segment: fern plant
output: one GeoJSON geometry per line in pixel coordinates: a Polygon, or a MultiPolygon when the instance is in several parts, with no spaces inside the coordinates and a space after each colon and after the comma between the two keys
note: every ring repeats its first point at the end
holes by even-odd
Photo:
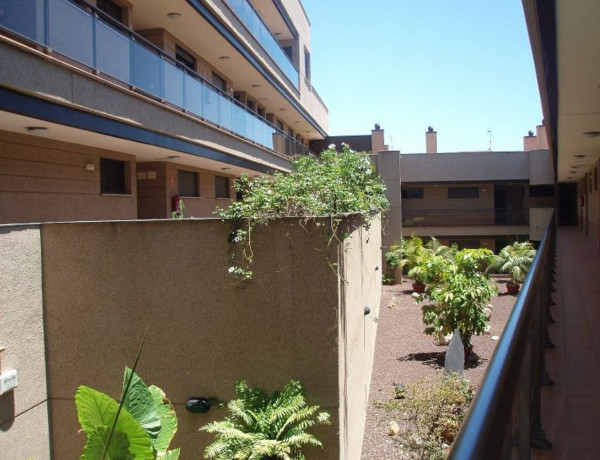
{"type": "Polygon", "coordinates": [[[329,414],[325,412],[317,412],[320,406],[307,406],[303,388],[299,382],[292,379],[281,392],[278,391],[269,396],[259,387],[252,389],[243,381],[236,382],[235,389],[237,399],[230,401],[227,406],[229,413],[223,421],[215,421],[204,426],[200,429],[216,435],[216,439],[205,450],[205,458],[220,460],[273,460],[277,459],[288,460],[304,460],[301,450],[305,445],[322,447],[322,443],[306,430],[312,426],[329,423],[329,414]]]}

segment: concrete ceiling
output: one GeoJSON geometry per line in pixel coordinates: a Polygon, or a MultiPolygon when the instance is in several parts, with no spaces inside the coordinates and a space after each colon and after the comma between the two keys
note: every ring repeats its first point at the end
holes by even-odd
{"type": "Polygon", "coordinates": [[[558,85],[558,181],[563,182],[578,180],[600,156],[600,0],[556,0],[557,61],[558,85]],[[595,137],[586,133],[599,133],[595,137]]]}
{"type": "MultiPolygon", "coordinates": [[[[178,152],[173,150],[152,145],[123,139],[111,136],[49,122],[8,112],[0,111],[0,126],[2,130],[31,135],[42,138],[82,145],[123,153],[131,154],[136,156],[136,162],[166,161],[198,168],[214,171],[221,171],[225,174],[238,176],[245,173],[252,177],[263,175],[255,171],[193,155],[178,152]],[[28,132],[26,127],[45,127],[46,130],[33,134],[28,132]]],[[[205,145],[200,141],[196,140],[199,145],[205,145]]],[[[265,164],[271,168],[273,165],[265,164]]]]}

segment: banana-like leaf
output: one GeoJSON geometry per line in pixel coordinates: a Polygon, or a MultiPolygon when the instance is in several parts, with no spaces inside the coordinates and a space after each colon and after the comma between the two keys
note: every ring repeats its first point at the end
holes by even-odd
{"type": "MultiPolygon", "coordinates": [[[[101,459],[105,444],[108,440],[110,431],[110,426],[98,426],[95,430],[88,434],[88,438],[80,460],[97,460],[101,459]]],[[[110,444],[105,454],[105,460],[127,460],[135,458],[129,450],[129,441],[127,435],[119,431],[115,431],[111,439],[110,444]]]]}
{"type": "MultiPolygon", "coordinates": [[[[152,440],[157,438],[161,430],[161,421],[158,413],[157,406],[148,388],[142,379],[137,374],[133,373],[132,379],[127,393],[124,398],[123,406],[138,422],[152,440]]],[[[131,368],[126,367],[123,384],[123,392],[132,373],[131,368]]]]}
{"type": "MultiPolygon", "coordinates": [[[[112,427],[115,418],[118,411],[119,405],[116,401],[103,393],[86,386],[79,386],[75,398],[78,414],[78,421],[89,438],[101,427],[112,427]]],[[[138,460],[153,460],[155,457],[150,438],[138,422],[126,409],[122,408],[115,427],[115,433],[122,433],[126,435],[129,443],[128,451],[138,460]]],[[[110,450],[114,441],[111,437],[110,450]]]]}
{"type": "MultiPolygon", "coordinates": [[[[167,450],[171,441],[177,430],[177,419],[175,411],[173,407],[170,403],[165,394],[159,387],[153,385],[148,388],[148,390],[152,397],[154,405],[157,409],[157,413],[160,420],[161,429],[156,439],[153,439],[153,445],[157,452],[159,457],[167,454],[167,450]]],[[[166,458],[177,458],[175,457],[163,457],[166,458]]]]}
{"type": "Polygon", "coordinates": [[[165,455],[161,456],[158,457],[159,460],[178,460],[180,452],[179,448],[176,449],[168,451],[165,455]]]}

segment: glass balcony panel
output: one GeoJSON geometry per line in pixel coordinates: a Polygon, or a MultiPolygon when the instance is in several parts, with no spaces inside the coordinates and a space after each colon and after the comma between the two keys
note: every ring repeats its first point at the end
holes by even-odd
{"type": "Polygon", "coordinates": [[[131,83],[131,40],[120,32],[104,22],[98,20],[96,23],[96,61],[97,69],[102,72],[124,82],[131,83]]]}
{"type": "Polygon", "coordinates": [[[297,89],[299,84],[299,75],[297,70],[292,63],[277,41],[247,0],[226,0],[241,21],[279,67],[297,89]]]}
{"type": "Polygon", "coordinates": [[[234,103],[230,100],[220,95],[219,100],[219,107],[220,125],[224,128],[232,131],[234,130],[233,115],[233,109],[234,103]]]}
{"type": "Polygon", "coordinates": [[[93,19],[91,15],[74,4],[68,1],[62,0],[52,0],[51,4],[49,18],[49,42],[48,46],[52,49],[68,57],[91,67],[94,67],[94,50],[93,19]]]}
{"type": "Polygon", "coordinates": [[[44,44],[45,36],[45,26],[44,19],[43,0],[19,0],[21,1],[1,2],[2,13],[0,16],[0,26],[39,43],[44,44]]]}
{"type": "Polygon", "coordinates": [[[203,86],[203,97],[202,101],[203,105],[203,117],[208,120],[216,124],[219,124],[219,103],[218,98],[220,97],[215,90],[212,89],[207,86],[203,86]]]}
{"type": "Polygon", "coordinates": [[[184,94],[183,90],[184,80],[184,73],[174,65],[166,61],[163,64],[164,99],[169,102],[180,107],[184,107],[184,94]]]}
{"type": "Polygon", "coordinates": [[[138,43],[134,42],[133,45],[133,84],[134,86],[158,97],[162,97],[161,88],[161,68],[163,61],[159,56],[138,43]]]}
{"type": "Polygon", "coordinates": [[[186,74],[184,79],[185,89],[185,103],[184,107],[190,112],[202,117],[204,117],[203,93],[205,86],[197,80],[186,74]]]}
{"type": "Polygon", "coordinates": [[[236,104],[233,110],[234,126],[234,131],[243,136],[246,137],[245,126],[245,120],[246,114],[244,110],[236,104]]]}

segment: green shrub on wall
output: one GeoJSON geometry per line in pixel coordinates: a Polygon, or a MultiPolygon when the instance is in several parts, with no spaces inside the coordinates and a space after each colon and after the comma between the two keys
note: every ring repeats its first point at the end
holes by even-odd
{"type": "Polygon", "coordinates": [[[230,273],[237,281],[248,281],[252,276],[251,266],[253,259],[251,239],[253,229],[256,223],[265,224],[274,219],[284,217],[300,217],[331,216],[334,233],[339,223],[337,216],[353,213],[362,213],[369,224],[375,214],[387,209],[389,205],[385,195],[385,188],[376,172],[368,153],[351,151],[347,144],[342,144],[343,150],[338,154],[332,146],[321,153],[320,157],[309,156],[293,160],[291,173],[276,172],[270,177],[262,176],[252,179],[245,174],[234,182],[235,189],[242,196],[242,200],[233,203],[226,209],[219,209],[215,212],[224,219],[232,219],[232,230],[229,237],[230,249],[230,273]]]}

